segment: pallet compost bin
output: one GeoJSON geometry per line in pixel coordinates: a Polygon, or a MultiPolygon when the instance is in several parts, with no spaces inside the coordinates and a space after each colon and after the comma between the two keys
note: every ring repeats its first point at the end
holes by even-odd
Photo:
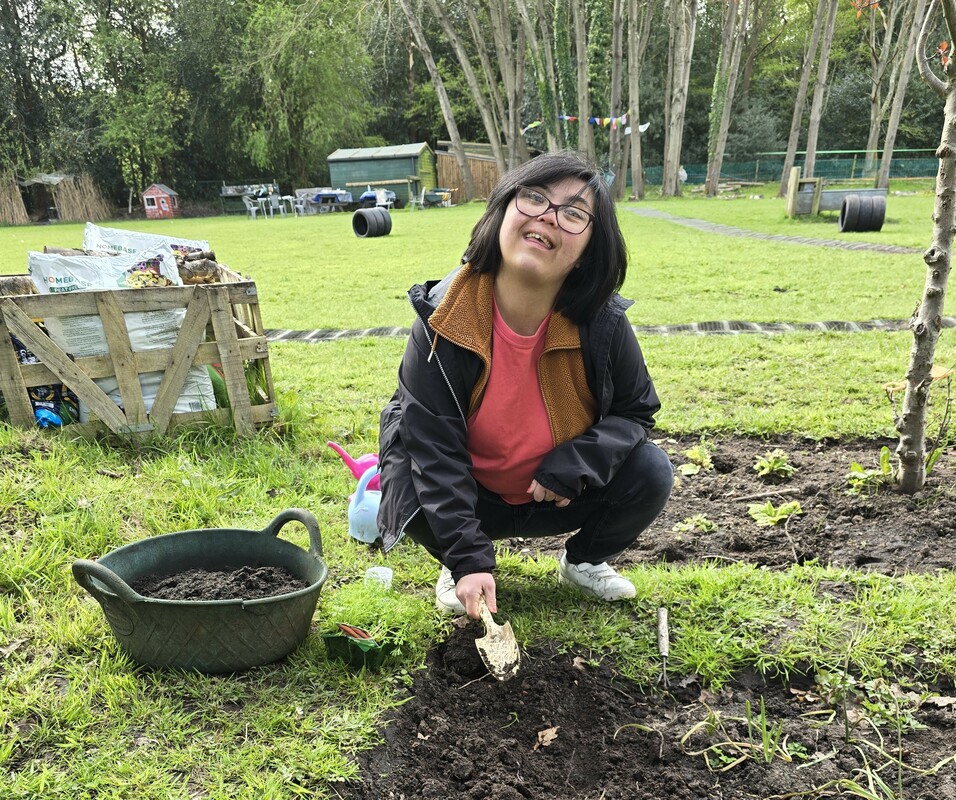
{"type": "Polygon", "coordinates": [[[21,428],[37,427],[28,388],[61,383],[89,407],[90,422],[68,424],[65,430],[85,434],[111,433],[135,438],[164,433],[181,425],[213,421],[234,426],[241,435],[248,435],[273,422],[277,412],[266,337],[261,319],[255,283],[219,264],[221,280],[215,283],[135,289],[74,292],[56,295],[26,294],[0,297],[0,389],[8,411],[10,423],[21,428]],[[101,318],[109,353],[75,359],[58,347],[35,322],[48,317],[65,317],[96,314],[101,318]],[[133,353],[123,313],[182,308],[187,309],[174,346],[133,353]],[[230,407],[175,414],[173,410],[191,366],[217,365],[223,375],[230,407]],[[153,405],[147,415],[139,379],[140,373],[159,371],[164,374],[153,405]],[[122,408],[118,407],[93,380],[115,375],[122,398],[122,408]],[[40,363],[20,364],[9,334],[13,333],[38,357],[40,363]]]}

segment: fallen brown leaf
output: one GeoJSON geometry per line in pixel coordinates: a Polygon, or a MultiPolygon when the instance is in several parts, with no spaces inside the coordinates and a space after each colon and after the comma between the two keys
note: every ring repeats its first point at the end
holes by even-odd
{"type": "Polygon", "coordinates": [[[532,749],[535,751],[539,749],[539,747],[548,747],[557,737],[557,733],[561,726],[556,726],[539,731],[537,735],[537,741],[532,749]]]}

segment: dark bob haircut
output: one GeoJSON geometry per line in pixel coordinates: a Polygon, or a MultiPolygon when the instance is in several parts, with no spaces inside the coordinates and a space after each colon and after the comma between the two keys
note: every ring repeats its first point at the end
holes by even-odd
{"type": "Polygon", "coordinates": [[[615,291],[621,288],[626,276],[627,252],[608,187],[603,175],[590,163],[574,152],[562,151],[541,155],[507,172],[500,180],[492,192],[485,212],[473,228],[471,238],[462,260],[479,273],[497,273],[502,258],[499,242],[499,232],[508,206],[520,185],[545,189],[568,178],[582,179],[593,196],[593,229],[579,266],[568,274],[556,298],[555,309],[577,324],[589,322],[615,291]]]}

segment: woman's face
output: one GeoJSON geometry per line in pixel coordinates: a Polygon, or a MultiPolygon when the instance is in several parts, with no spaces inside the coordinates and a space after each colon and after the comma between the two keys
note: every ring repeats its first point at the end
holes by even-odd
{"type": "MultiPolygon", "coordinates": [[[[499,245],[502,256],[499,273],[509,273],[556,291],[563,283],[569,272],[579,263],[593,232],[593,222],[580,234],[569,233],[558,224],[556,209],[550,208],[532,217],[518,210],[516,194],[508,203],[499,233],[499,245]]],[[[593,197],[585,182],[577,178],[570,178],[545,186],[528,186],[538,197],[534,198],[540,203],[542,198],[556,205],[569,205],[594,215],[593,197]]]]}

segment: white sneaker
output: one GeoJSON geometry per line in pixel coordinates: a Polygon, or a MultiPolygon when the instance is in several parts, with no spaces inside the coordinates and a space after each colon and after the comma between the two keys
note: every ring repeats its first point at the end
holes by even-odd
{"type": "Polygon", "coordinates": [[[436,607],[443,613],[452,616],[460,616],[466,613],[465,609],[455,594],[456,585],[451,572],[447,567],[442,566],[435,588],[436,600],[436,607]]]}
{"type": "Polygon", "coordinates": [[[630,581],[620,575],[605,562],[598,564],[587,563],[573,564],[567,562],[565,551],[560,558],[558,578],[560,583],[574,587],[583,593],[609,602],[636,597],[636,589],[630,581]]]}

